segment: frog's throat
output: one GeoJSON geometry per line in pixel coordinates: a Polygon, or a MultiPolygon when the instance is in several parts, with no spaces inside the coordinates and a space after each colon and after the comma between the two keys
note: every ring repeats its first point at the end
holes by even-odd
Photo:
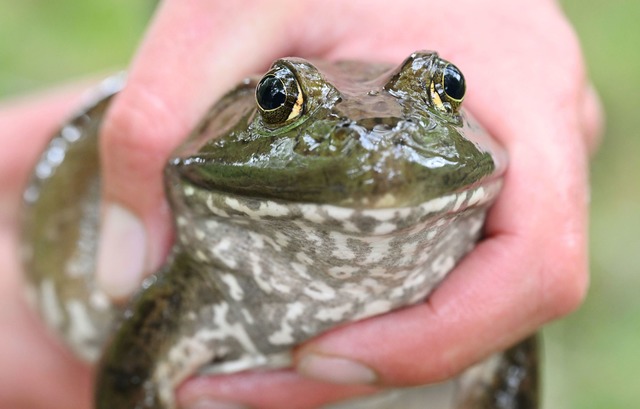
{"type": "MultiPolygon", "coordinates": [[[[230,300],[246,308],[251,306],[238,281],[250,280],[255,283],[266,299],[287,304],[302,300],[317,308],[314,318],[320,323],[309,331],[311,336],[321,328],[328,328],[342,322],[360,319],[423,300],[478,239],[486,210],[496,196],[501,184],[500,180],[428,201],[414,207],[377,209],[353,209],[321,204],[295,203],[235,196],[204,190],[189,184],[179,184],[181,192],[173,192],[177,221],[178,240],[182,248],[187,249],[197,262],[223,272],[218,280],[229,292],[230,300]]],[[[273,334],[275,343],[279,335],[273,334]]]]}

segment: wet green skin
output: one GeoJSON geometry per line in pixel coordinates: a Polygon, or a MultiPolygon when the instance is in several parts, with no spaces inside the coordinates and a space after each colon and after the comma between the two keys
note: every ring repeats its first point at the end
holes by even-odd
{"type": "Polygon", "coordinates": [[[491,156],[461,134],[464,120],[458,113],[442,112],[435,108],[429,97],[429,85],[437,74],[439,58],[434,54],[413,55],[399,69],[391,70],[386,66],[351,62],[312,65],[303,60],[289,59],[276,62],[274,68],[287,67],[295,74],[305,97],[303,114],[286,124],[270,125],[264,122],[253,98],[254,83],[247,85],[251,92],[235,94],[222,115],[232,110],[236,115],[222,133],[219,128],[221,120],[209,125],[179,151],[169,170],[202,187],[249,196],[357,207],[409,206],[470,186],[495,171],[495,162],[491,156]],[[393,202],[381,199],[393,196],[393,202]]]}

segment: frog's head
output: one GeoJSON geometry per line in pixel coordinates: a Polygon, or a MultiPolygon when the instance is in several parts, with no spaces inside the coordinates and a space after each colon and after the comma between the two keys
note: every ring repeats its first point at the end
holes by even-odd
{"type": "Polygon", "coordinates": [[[460,108],[465,92],[464,77],[457,67],[430,52],[419,52],[412,55],[394,70],[385,65],[350,62],[312,64],[306,60],[291,58],[278,60],[259,81],[247,80],[213,107],[203,124],[179,150],[169,169],[182,181],[200,188],[238,195],[289,201],[330,204],[358,208],[374,208],[410,206],[447,194],[472,188],[488,177],[495,177],[503,166],[492,146],[480,129],[469,124],[460,108]]]}

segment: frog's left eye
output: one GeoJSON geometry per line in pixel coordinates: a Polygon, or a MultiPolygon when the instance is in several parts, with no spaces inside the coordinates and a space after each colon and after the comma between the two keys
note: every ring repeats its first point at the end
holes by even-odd
{"type": "Polygon", "coordinates": [[[434,76],[434,79],[430,87],[431,99],[435,107],[442,111],[450,113],[457,112],[464,98],[466,90],[466,85],[464,77],[460,70],[454,65],[443,60],[441,65],[440,63],[434,76]]]}
{"type": "Polygon", "coordinates": [[[261,79],[256,88],[256,100],[259,111],[265,123],[272,125],[279,125],[284,124],[296,118],[302,114],[304,110],[304,96],[296,76],[287,67],[279,67],[270,71],[261,79]]]}
{"type": "Polygon", "coordinates": [[[443,79],[443,87],[445,92],[448,97],[454,100],[458,101],[462,101],[464,97],[466,90],[466,86],[464,77],[458,68],[452,64],[448,64],[444,70],[443,79]]]}

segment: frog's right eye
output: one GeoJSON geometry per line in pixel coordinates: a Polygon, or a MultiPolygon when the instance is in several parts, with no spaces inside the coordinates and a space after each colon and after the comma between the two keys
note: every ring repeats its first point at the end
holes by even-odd
{"type": "Polygon", "coordinates": [[[270,125],[279,125],[284,124],[296,118],[302,114],[304,110],[304,95],[296,77],[287,67],[279,67],[268,72],[257,85],[255,95],[258,108],[264,122],[270,125]]]}

